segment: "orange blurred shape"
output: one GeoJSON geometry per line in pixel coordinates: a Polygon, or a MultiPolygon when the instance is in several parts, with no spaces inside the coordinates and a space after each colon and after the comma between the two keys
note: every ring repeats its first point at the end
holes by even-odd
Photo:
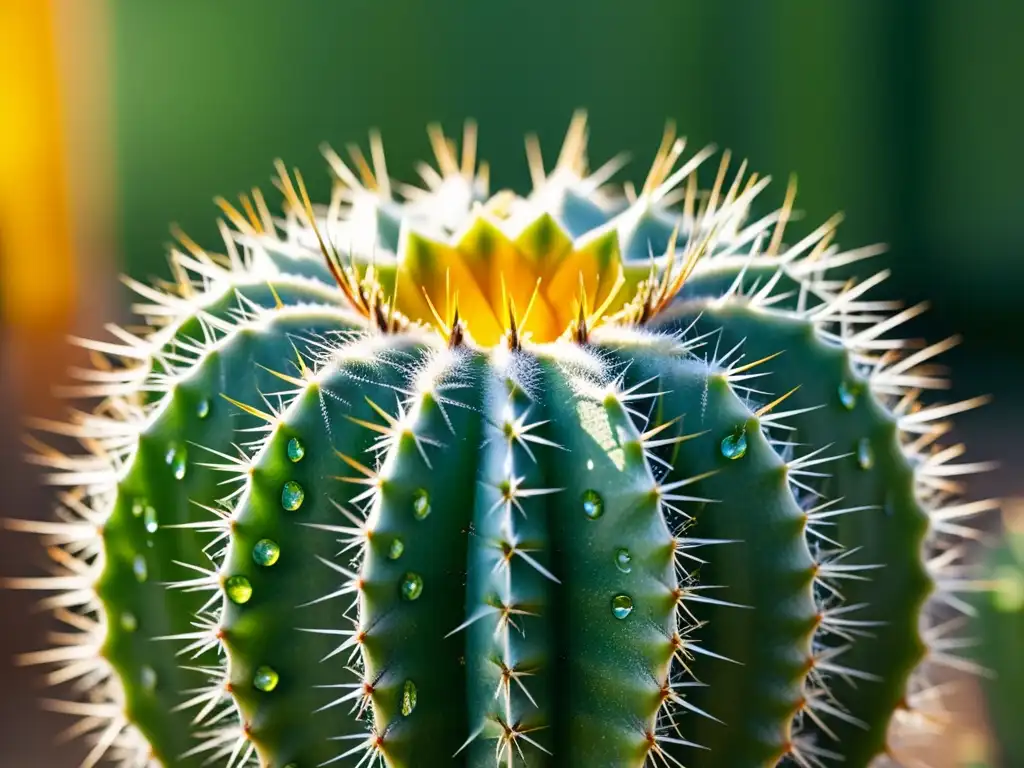
{"type": "Polygon", "coordinates": [[[0,0],[0,312],[7,326],[21,332],[66,329],[75,304],[75,269],[69,208],[66,148],[63,141],[64,116],[61,101],[55,30],[55,10],[51,0],[0,0]]]}

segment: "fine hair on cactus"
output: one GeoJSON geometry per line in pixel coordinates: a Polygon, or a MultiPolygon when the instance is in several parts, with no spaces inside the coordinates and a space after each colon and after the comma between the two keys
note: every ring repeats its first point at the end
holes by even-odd
{"type": "Polygon", "coordinates": [[[394,768],[553,766],[730,768],[904,765],[903,750],[942,727],[934,665],[961,667],[963,591],[972,589],[962,544],[975,534],[968,520],[995,502],[962,500],[961,476],[985,469],[942,441],[951,417],[984,402],[940,400],[946,381],[934,362],[956,339],[923,346],[901,339],[900,327],[923,311],[874,295],[887,272],[847,278],[881,248],[839,249],[835,218],[790,242],[796,185],[790,184],[778,210],[752,215],[769,181],[723,155],[708,189],[696,180],[715,148],[689,153],[670,123],[642,186],[613,183],[623,158],[590,169],[585,117],[575,115],[555,164],[546,164],[536,138],[526,141],[532,190],[491,192],[471,122],[459,141],[429,128],[436,164],[420,166],[421,186],[393,182],[378,134],[347,159],[324,147],[335,186],[327,204],[313,205],[301,175],[277,163],[284,212],[276,216],[257,189],[222,208],[223,252],[208,251],[182,233],[170,255],[172,281],[151,286],[129,280],[144,331],[113,328],[110,340],[82,341],[96,361],[73,388],[88,403],[64,423],[39,423],[33,454],[59,492],[56,520],[8,524],[42,539],[53,562],[51,576],[13,580],[16,587],[41,591],[63,627],[52,648],[26,654],[66,696],[46,704],[79,720],[73,731],[90,742],[83,768],[106,762],[128,768],[383,766],[394,768]],[[49,446],[46,431],[81,441],[76,456],[49,446]]]}

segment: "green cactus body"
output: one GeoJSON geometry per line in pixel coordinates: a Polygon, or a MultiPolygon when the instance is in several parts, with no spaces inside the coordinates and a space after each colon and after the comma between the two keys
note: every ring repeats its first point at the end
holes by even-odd
{"type": "MultiPolygon", "coordinates": [[[[721,308],[694,301],[679,318],[665,317],[663,322],[690,324],[700,314],[697,328],[721,328],[721,344],[728,349],[742,340],[745,353],[755,359],[785,350],[771,379],[781,392],[793,391],[786,404],[797,411],[788,422],[793,429],[786,439],[812,446],[831,444],[839,459],[828,463],[828,478],[794,460],[794,478],[817,494],[823,525],[811,526],[811,543],[823,558],[836,560],[833,588],[842,593],[842,603],[835,604],[835,594],[821,594],[821,599],[835,605],[837,624],[823,626],[818,642],[830,650],[821,652],[826,662],[850,670],[831,688],[845,707],[845,716],[828,727],[843,741],[855,746],[846,754],[864,760],[885,746],[888,722],[906,694],[902,682],[927,654],[925,640],[920,636],[919,613],[935,585],[924,561],[907,555],[925,550],[929,526],[928,514],[918,497],[913,463],[918,459],[902,449],[896,415],[888,411],[867,378],[859,374],[846,347],[825,341],[817,332],[814,323],[736,302],[721,308]],[[884,568],[884,578],[868,578],[884,568]]],[[[878,384],[886,380],[886,370],[873,377],[878,384]]]]}
{"type": "Polygon", "coordinates": [[[44,449],[39,457],[64,487],[62,522],[11,524],[44,537],[62,573],[14,585],[57,593],[47,601],[79,635],[71,646],[25,656],[28,663],[57,664],[50,679],[102,686],[85,701],[54,704],[79,716],[93,743],[87,766],[108,757],[130,766],[494,766],[776,766],[870,765],[900,750],[900,717],[928,699],[916,676],[924,661],[959,662],[928,621],[930,599],[957,605],[943,547],[967,531],[956,521],[991,504],[951,505],[949,477],[980,467],[949,463],[958,450],[933,448],[944,418],[974,403],[919,407],[913,390],[941,383],[921,365],[944,347],[872,360],[872,349],[900,350],[883,336],[905,317],[863,295],[877,280],[857,285],[826,279],[827,271],[871,254],[832,249],[830,224],[789,247],[782,242],[790,205],[749,224],[749,207],[768,182],[721,169],[714,188],[698,195],[694,173],[708,150],[676,167],[683,146],[668,132],[642,190],[627,200],[606,185],[617,164],[587,171],[584,123],[575,120],[555,169],[548,174],[533,147],[534,193],[489,195],[468,139],[462,157],[437,133],[438,169],[425,174],[427,186],[395,201],[375,137],[373,170],[356,154],[359,176],[328,150],[340,191],[328,209],[317,209],[281,166],[285,216],[274,220],[260,196],[243,198],[244,216],[225,202],[227,256],[210,256],[185,238],[188,253],[171,256],[178,283],[168,293],[138,285],[153,332],[92,348],[136,364],[90,373],[81,394],[100,399],[96,414],[60,430],[78,436],[93,454],[78,460],[44,449]]]}

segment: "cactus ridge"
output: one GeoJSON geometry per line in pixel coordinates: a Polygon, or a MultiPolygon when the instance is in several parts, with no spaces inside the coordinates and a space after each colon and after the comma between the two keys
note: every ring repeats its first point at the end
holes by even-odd
{"type": "MultiPolygon", "coordinates": [[[[660,498],[636,428],[610,381],[580,381],[557,360],[514,359],[495,364],[476,354],[469,361],[442,348],[410,378],[392,386],[413,395],[388,411],[376,403],[396,399],[386,390],[352,412],[339,399],[350,379],[343,363],[328,370],[283,413],[274,435],[255,461],[250,490],[241,502],[224,575],[253,572],[250,556],[258,536],[281,541],[282,564],[289,549],[306,557],[321,537],[298,543],[283,529],[309,526],[346,533],[343,545],[360,553],[359,562],[343,570],[324,557],[330,582],[326,588],[299,570],[302,594],[266,609],[266,615],[280,617],[288,606],[351,601],[340,626],[338,609],[325,611],[322,624],[302,627],[326,640],[318,652],[344,680],[314,704],[324,712],[345,704],[371,717],[374,729],[355,747],[399,765],[413,764],[415,759],[442,762],[463,751],[473,764],[496,752],[503,761],[521,753],[528,764],[544,764],[548,754],[570,754],[589,765],[637,762],[663,745],[656,731],[657,713],[675,699],[667,674],[674,654],[685,652],[687,623],[676,624],[680,601],[674,552],[686,542],[670,533],[662,505],[671,503],[672,493],[660,498]],[[284,475],[267,484],[266,499],[258,491],[267,463],[281,464],[285,444],[295,438],[307,447],[304,463],[320,445],[326,473],[349,469],[350,499],[342,492],[289,512],[276,500],[284,475]],[[580,419],[606,419],[600,437],[611,441],[623,429],[622,466],[582,467],[571,456],[607,457],[580,426],[580,419]],[[634,660],[583,626],[610,626],[630,635],[645,626],[634,660]],[[594,705],[593,714],[568,721],[558,717],[557,696],[575,696],[594,705]],[[583,499],[590,492],[601,506],[599,528],[580,507],[567,512],[562,495],[583,499]],[[628,624],[615,617],[612,601],[621,594],[632,601],[628,624]],[[470,454],[454,464],[462,480],[434,467],[460,450],[470,454]],[[544,476],[577,474],[576,487],[547,487],[544,476]],[[281,519],[248,533],[249,520],[268,510],[281,519]],[[544,387],[520,383],[514,369],[533,369],[544,387]],[[344,677],[347,662],[361,661],[361,677],[344,677]],[[455,600],[464,579],[479,592],[455,600]],[[450,566],[451,559],[467,560],[466,574],[450,566]],[[593,547],[578,548],[580,537],[595,538],[593,547]],[[561,670],[553,659],[578,659],[561,670]],[[360,451],[378,455],[368,468],[360,451]],[[448,558],[435,558],[440,547],[451,547],[448,558]],[[619,551],[627,552],[625,565],[615,566],[619,551]],[[442,393],[454,385],[458,401],[442,393]],[[565,557],[586,552],[584,563],[565,557]],[[356,431],[338,431],[346,419],[356,431]]],[[[249,737],[269,765],[326,761],[345,754],[328,738],[338,718],[309,719],[307,741],[298,723],[288,723],[286,745],[278,741],[281,718],[267,714],[277,708],[300,712],[285,690],[309,693],[326,673],[273,657],[267,649],[288,647],[267,627],[271,620],[247,619],[261,628],[255,658],[235,628],[258,604],[258,576],[251,605],[233,606],[223,626],[232,670],[232,688],[250,725],[249,737]],[[280,675],[280,690],[253,693],[252,673],[268,665],[280,675]],[[267,734],[258,724],[275,724],[267,734]]],[[[289,593],[274,565],[267,573],[274,579],[272,597],[289,593]]],[[[287,629],[307,619],[301,607],[287,629]]]]}
{"type": "Polygon", "coordinates": [[[750,208],[770,181],[722,159],[712,188],[699,191],[696,174],[711,147],[680,163],[685,144],[669,126],[641,190],[609,184],[623,158],[589,170],[586,121],[577,115],[551,172],[534,138],[527,141],[533,192],[489,194],[489,168],[476,160],[476,127],[468,123],[462,148],[432,127],[437,167],[421,166],[424,188],[397,186],[388,175],[379,135],[371,135],[370,161],[352,149],[352,164],[324,149],[337,185],[329,206],[313,206],[301,178],[278,165],[285,214],[275,218],[258,191],[241,197],[241,211],[223,199],[225,254],[209,254],[182,234],[171,256],[173,283],[151,287],[131,282],[148,332],[112,330],[117,342],[85,342],[97,359],[73,393],[99,402],[70,425],[40,425],[83,442],[87,454],[73,458],[32,440],[60,493],[60,523],[8,522],[43,537],[58,570],[53,578],[13,580],[13,586],[55,592],[44,601],[71,630],[56,649],[25,655],[24,662],[54,665],[48,679],[92,692],[52,706],[79,718],[92,746],[84,768],[109,758],[125,766],[508,766],[865,766],[896,762],[937,699],[926,672],[931,664],[971,668],[935,607],[967,609],[959,594],[976,588],[962,562],[962,540],[977,536],[966,521],[995,502],[960,502],[958,477],[987,467],[958,461],[962,447],[938,447],[950,417],[983,401],[928,405],[920,393],[946,386],[931,361],[954,341],[917,350],[889,334],[921,311],[869,297],[886,273],[855,283],[835,276],[880,249],[839,250],[833,218],[793,244],[784,242],[796,185],[780,208],[751,222],[750,208]]]}
{"type": "Polygon", "coordinates": [[[744,371],[731,372],[730,360],[680,361],[668,366],[634,346],[623,345],[617,352],[625,360],[635,360],[629,371],[637,383],[646,382],[658,399],[654,410],[656,425],[679,431],[679,423],[706,434],[703,438],[671,442],[659,450],[669,486],[680,481],[679,466],[696,473],[699,481],[686,487],[689,494],[709,500],[679,517],[699,541],[723,542],[700,568],[691,599],[694,616],[706,624],[701,641],[734,663],[706,664],[701,658],[692,665],[698,679],[715,683],[693,690],[692,703],[708,713],[731,713],[727,724],[718,718],[689,718],[687,736],[706,751],[683,745],[669,751],[686,765],[723,764],[772,764],[789,751],[793,716],[801,708],[805,682],[813,665],[812,640],[820,612],[814,598],[814,584],[820,576],[806,536],[806,514],[793,494],[799,459],[787,464],[777,453],[767,429],[772,413],[771,402],[757,403],[741,391],[744,371]],[[750,514],[749,498],[757,498],[758,514],[750,514]],[[756,665],[761,674],[749,676],[746,667],[756,665]],[[736,578],[737,567],[748,575],[736,578]]]}
{"type": "MultiPolygon", "coordinates": [[[[964,575],[963,553],[948,549],[948,540],[978,535],[961,521],[998,507],[994,499],[962,504],[953,497],[964,489],[947,478],[987,469],[986,465],[951,465],[963,449],[928,450],[950,426],[940,419],[977,404],[977,400],[922,408],[918,401],[920,389],[943,389],[948,383],[930,369],[908,365],[908,359],[870,360],[873,345],[897,346],[900,342],[879,339],[880,320],[856,317],[857,307],[841,307],[854,331],[834,328],[836,316],[824,290],[818,294],[764,293],[764,275],[736,265],[723,267],[713,278],[718,287],[728,283],[737,298],[727,304],[705,298],[699,279],[688,297],[658,319],[661,326],[714,330],[724,348],[741,342],[746,353],[757,359],[782,348],[788,365],[778,365],[770,376],[782,390],[792,391],[791,441],[818,444],[827,440],[846,452],[825,477],[811,478],[811,498],[818,497],[821,518],[835,521],[815,535],[817,549],[841,556],[850,571],[841,588],[842,602],[834,607],[835,622],[822,622],[814,644],[831,658],[842,657],[830,665],[831,723],[804,719],[799,730],[815,744],[849,743],[857,746],[845,759],[866,760],[886,747],[903,724],[910,699],[928,699],[927,667],[944,665],[974,671],[973,665],[946,652],[965,641],[945,634],[951,627],[943,617],[950,607],[968,613],[961,594],[977,589],[964,575]]],[[[909,362],[926,363],[959,341],[955,337],[915,352],[909,362]]],[[[863,313],[894,308],[863,302],[863,313]]],[[[895,316],[897,322],[913,317],[918,307],[895,316]]],[[[789,275],[779,275],[778,284],[784,287],[789,275]]],[[[837,593],[824,596],[834,603],[837,593]]]]}

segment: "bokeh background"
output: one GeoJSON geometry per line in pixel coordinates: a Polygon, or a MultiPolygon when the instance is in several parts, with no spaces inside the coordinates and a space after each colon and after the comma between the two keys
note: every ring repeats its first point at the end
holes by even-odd
{"type": "MultiPolygon", "coordinates": [[[[956,372],[954,396],[993,392],[995,404],[960,418],[959,432],[977,460],[1000,458],[1002,468],[973,482],[972,495],[1022,496],[1024,234],[1024,44],[1024,4],[1018,0],[632,0],[521,0],[515,3],[395,0],[0,0],[0,489],[0,516],[42,517],[49,506],[35,469],[22,463],[20,433],[26,416],[57,416],[65,406],[52,393],[79,356],[65,341],[67,334],[98,335],[105,323],[127,320],[127,295],[115,278],[123,270],[139,277],[166,275],[165,256],[171,222],[205,245],[217,246],[213,197],[269,185],[272,161],[279,156],[302,169],[315,196],[326,196],[329,181],[317,145],[363,141],[371,126],[382,130],[393,175],[412,180],[412,163],[429,152],[424,126],[433,120],[456,132],[467,115],[477,118],[497,186],[527,184],[522,134],[535,130],[551,157],[575,107],[589,110],[594,161],[628,149],[635,158],[623,178],[641,178],[668,117],[697,146],[713,141],[777,178],[771,202],[780,202],[787,174],[796,172],[807,227],[843,210],[842,245],[888,242],[889,292],[909,301],[932,299],[934,308],[913,332],[936,340],[961,331],[966,341],[946,359],[956,372]]],[[[41,647],[48,624],[27,595],[0,590],[0,767],[76,766],[80,749],[53,743],[66,720],[38,711],[36,674],[13,666],[12,654],[41,647]]],[[[953,704],[963,713],[929,758],[935,766],[970,765],[984,746],[972,732],[984,722],[970,684],[953,704]]],[[[38,572],[44,559],[31,542],[0,531],[0,577],[38,572]]]]}

